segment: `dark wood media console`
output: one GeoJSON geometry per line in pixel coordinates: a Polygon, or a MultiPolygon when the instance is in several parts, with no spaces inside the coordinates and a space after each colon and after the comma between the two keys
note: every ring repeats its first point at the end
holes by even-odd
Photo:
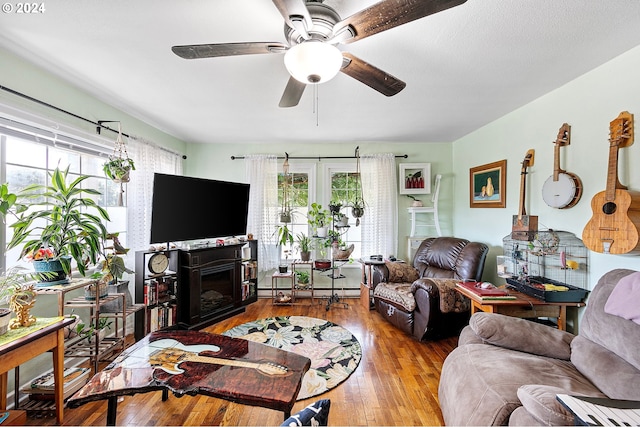
{"type": "Polygon", "coordinates": [[[199,329],[245,311],[242,301],[242,244],[217,247],[210,247],[185,251],[181,249],[179,258],[180,262],[178,296],[178,321],[181,326],[190,329],[199,329]]]}
{"type": "Polygon", "coordinates": [[[136,341],[155,330],[168,328],[173,329],[200,329],[244,311],[245,306],[257,300],[257,240],[221,246],[213,246],[190,249],[174,249],[167,251],[136,251],[136,279],[135,298],[137,303],[147,304],[146,317],[144,311],[136,314],[136,341]],[[168,267],[162,274],[151,274],[148,265],[151,258],[158,253],[162,253],[169,259],[168,267]],[[149,288],[152,288],[153,297],[149,297],[149,288]],[[154,286],[159,291],[155,295],[154,286]],[[160,292],[168,287],[168,292],[160,292]]]}

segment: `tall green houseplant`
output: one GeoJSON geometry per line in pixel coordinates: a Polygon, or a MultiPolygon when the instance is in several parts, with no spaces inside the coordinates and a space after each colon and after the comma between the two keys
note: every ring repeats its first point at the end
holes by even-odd
{"type": "Polygon", "coordinates": [[[18,193],[18,201],[14,215],[17,221],[10,225],[13,230],[13,236],[6,248],[11,249],[22,245],[21,257],[34,255],[42,248],[53,251],[51,259],[59,260],[66,275],[71,273],[71,259],[75,260],[79,273],[84,276],[87,265],[97,263],[102,253],[102,244],[107,234],[104,222],[110,220],[108,213],[89,196],[101,195],[97,190],[80,186],[89,176],[81,175],[70,181],[69,167],[63,171],[57,168],[50,174],[50,181],[49,185],[33,184],[18,193]]]}

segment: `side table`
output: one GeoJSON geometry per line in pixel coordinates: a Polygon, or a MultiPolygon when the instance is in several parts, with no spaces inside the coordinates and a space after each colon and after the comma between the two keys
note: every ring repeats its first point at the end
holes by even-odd
{"type": "Polygon", "coordinates": [[[306,261],[298,260],[294,260],[292,264],[292,270],[294,278],[294,284],[292,292],[292,296],[294,303],[300,293],[310,293],[311,305],[315,304],[314,303],[314,265],[312,260],[306,261]],[[297,270],[304,271],[308,271],[309,275],[309,279],[308,283],[304,284],[298,282],[296,272],[297,270]]]}
{"type": "Polygon", "coordinates": [[[373,288],[372,284],[373,282],[372,278],[374,265],[383,265],[386,263],[382,261],[361,258],[359,261],[362,266],[362,274],[360,288],[360,301],[364,308],[368,310],[373,309],[372,295],[371,294],[373,288]]]}
{"type": "Polygon", "coordinates": [[[566,316],[567,307],[583,307],[585,304],[581,302],[546,302],[542,300],[511,289],[509,290],[509,294],[517,298],[513,300],[483,300],[478,296],[461,286],[457,286],[455,290],[470,299],[471,303],[471,314],[479,311],[502,314],[514,317],[527,318],[557,318],[557,328],[561,330],[566,330],[566,316]]]}
{"type": "Polygon", "coordinates": [[[292,305],[293,301],[294,280],[294,276],[293,272],[289,271],[285,273],[274,272],[272,276],[272,305],[292,305]],[[287,294],[280,292],[278,290],[284,288],[278,288],[278,280],[284,280],[289,282],[289,286],[285,289],[291,293],[287,294]]]}

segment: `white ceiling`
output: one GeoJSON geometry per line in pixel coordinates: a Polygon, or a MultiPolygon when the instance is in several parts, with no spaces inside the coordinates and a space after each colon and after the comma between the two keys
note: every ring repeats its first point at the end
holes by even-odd
{"type": "MultiPolygon", "coordinates": [[[[314,91],[308,86],[298,107],[284,109],[277,106],[289,77],[280,54],[185,60],[171,53],[172,45],[239,42],[285,42],[282,17],[270,0],[44,0],[45,13],[36,14],[0,13],[0,46],[42,66],[107,103],[185,141],[200,143],[233,142],[335,142],[350,141],[451,142],[556,88],[640,44],[640,0],[469,0],[461,5],[339,48],[351,53],[406,82],[407,87],[396,96],[388,98],[342,73],[317,89],[318,109],[314,111],[314,91]]],[[[372,0],[325,0],[344,18],[376,2],[372,0]]]]}

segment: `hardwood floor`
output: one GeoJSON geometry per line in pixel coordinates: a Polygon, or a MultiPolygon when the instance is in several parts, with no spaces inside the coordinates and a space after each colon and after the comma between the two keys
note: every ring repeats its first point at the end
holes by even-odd
{"type": "MultiPolygon", "coordinates": [[[[457,337],[433,342],[417,342],[388,323],[377,312],[365,310],[359,299],[347,299],[348,309],[336,304],[327,312],[324,304],[316,298],[316,305],[272,306],[269,299],[262,299],[248,307],[246,312],[221,322],[203,330],[214,333],[221,333],[230,328],[252,320],[273,316],[300,315],[326,319],[347,328],[357,337],[363,349],[363,357],[357,369],[346,381],[325,394],[295,403],[294,412],[319,399],[326,398],[331,400],[329,424],[361,426],[376,425],[442,425],[443,421],[438,403],[437,390],[442,364],[446,356],[456,345],[457,337]]],[[[167,402],[162,402],[160,392],[126,396],[118,405],[117,424],[130,426],[169,425],[279,425],[283,420],[283,413],[263,408],[246,406],[218,399],[201,396],[176,398],[172,394],[167,402]]],[[[90,403],[75,409],[65,409],[64,425],[106,425],[107,401],[90,403]]],[[[55,425],[55,417],[28,418],[27,425],[55,425]]],[[[302,300],[303,305],[311,300],[302,300]]]]}

